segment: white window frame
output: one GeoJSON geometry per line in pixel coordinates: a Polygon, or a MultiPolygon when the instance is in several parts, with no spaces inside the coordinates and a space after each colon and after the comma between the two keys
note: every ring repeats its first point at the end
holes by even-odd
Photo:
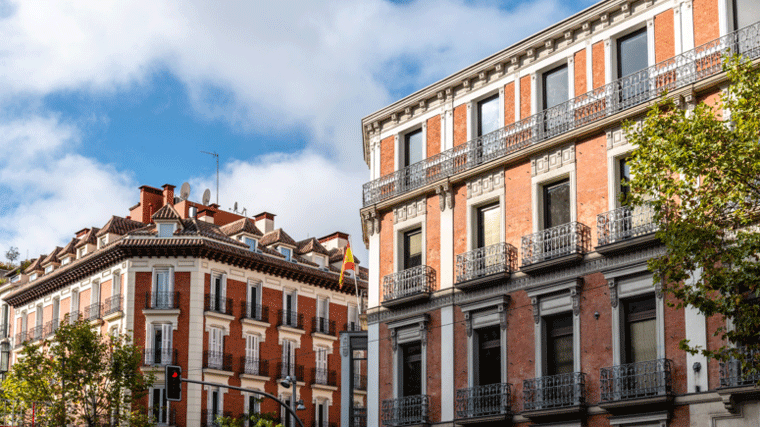
{"type": "Polygon", "coordinates": [[[80,297],[78,288],[71,291],[70,304],[70,322],[74,323],[74,321],[78,320],[78,314],[80,311],[80,297]]]}
{"type": "Polygon", "coordinates": [[[421,129],[422,145],[422,159],[424,160],[428,158],[427,147],[427,118],[421,122],[402,131],[396,134],[394,142],[395,146],[394,166],[394,170],[398,171],[398,170],[406,168],[402,166],[405,162],[405,153],[406,135],[417,131],[421,129]]]}
{"type": "Polygon", "coordinates": [[[29,277],[29,281],[31,282],[37,279],[38,277],[38,273],[34,272],[36,273],[32,273],[29,277]]]}
{"type": "Polygon", "coordinates": [[[113,297],[119,295],[121,295],[121,279],[122,279],[120,271],[116,271],[112,274],[111,295],[113,297]]]}
{"type": "Polygon", "coordinates": [[[347,309],[347,326],[350,331],[351,329],[350,323],[355,323],[354,331],[360,329],[359,317],[359,313],[358,306],[354,304],[348,304],[347,309]]]}
{"type": "Polygon", "coordinates": [[[80,259],[86,255],[87,253],[87,245],[84,246],[78,249],[77,254],[78,255],[78,259],[80,259]]]}
{"type": "Polygon", "coordinates": [[[66,265],[70,263],[71,261],[71,256],[67,256],[61,259],[61,265],[66,265]]]}
{"type": "MultiPolygon", "coordinates": [[[[297,347],[295,341],[288,339],[283,339],[282,342],[282,357],[281,357],[283,365],[287,364],[290,369],[287,374],[288,375],[295,376],[295,351],[297,347]]],[[[301,381],[304,380],[300,378],[297,380],[301,381]]],[[[278,375],[282,376],[282,371],[278,375]]]]}
{"type": "Polygon", "coordinates": [[[570,189],[570,222],[577,222],[577,183],[576,162],[574,161],[559,168],[539,175],[532,178],[532,199],[534,200],[532,212],[533,220],[533,232],[536,233],[544,230],[544,199],[543,195],[545,187],[568,178],[570,189]]]}
{"type": "Polygon", "coordinates": [[[157,223],[157,238],[169,238],[173,237],[176,230],[176,223],[157,223]]]}
{"type": "Polygon", "coordinates": [[[246,236],[241,236],[241,240],[247,245],[248,245],[250,250],[255,252],[256,250],[257,252],[258,244],[258,240],[254,238],[246,236]]]}
{"type": "Polygon", "coordinates": [[[53,266],[52,264],[45,267],[44,274],[48,274],[52,272],[54,268],[54,264],[53,266]]]}
{"type": "Polygon", "coordinates": [[[316,427],[329,427],[329,404],[327,399],[315,399],[315,423],[316,427]],[[319,412],[320,406],[321,404],[323,415],[323,419],[324,425],[318,425],[319,417],[319,412]]]}
{"type": "Polygon", "coordinates": [[[166,414],[165,413],[166,422],[160,422],[161,414],[155,418],[158,426],[164,426],[169,425],[170,401],[166,400],[165,396],[165,386],[159,386],[155,386],[150,389],[149,404],[149,408],[151,415],[156,416],[153,414],[154,408],[153,403],[154,395],[156,392],[160,393],[159,400],[166,403],[166,406],[160,408],[165,408],[166,414]]]}
{"type": "Polygon", "coordinates": [[[498,94],[499,116],[499,124],[497,129],[501,129],[505,127],[504,94],[504,85],[503,85],[497,90],[491,90],[470,100],[467,104],[467,136],[468,142],[477,138],[477,127],[480,113],[478,109],[478,104],[482,101],[497,94],[498,94]]]}
{"type": "Polygon", "coordinates": [[[293,258],[293,249],[283,246],[278,246],[277,248],[279,253],[284,256],[287,261],[291,261],[293,258]]]}
{"type": "Polygon", "coordinates": [[[98,249],[100,249],[106,246],[108,242],[108,234],[101,236],[98,240],[98,249]]]}
{"type": "Polygon", "coordinates": [[[467,251],[471,251],[477,246],[478,217],[477,213],[479,208],[493,204],[498,202],[499,215],[500,219],[499,228],[500,242],[505,242],[506,235],[505,200],[505,196],[503,191],[496,192],[491,192],[473,197],[467,201],[466,222],[468,228],[467,251]]]}
{"type": "Polygon", "coordinates": [[[298,314],[298,293],[296,289],[284,288],[283,291],[283,299],[282,303],[283,309],[283,316],[285,316],[288,309],[286,304],[288,295],[292,295],[292,305],[291,312],[297,314],[298,314]]]}
{"type": "Polygon", "coordinates": [[[393,367],[392,371],[393,385],[393,397],[398,398],[401,394],[403,385],[401,372],[402,366],[402,356],[401,345],[416,342],[420,342],[421,346],[421,395],[427,394],[427,333],[423,333],[427,328],[430,319],[428,314],[424,314],[388,323],[388,330],[395,332],[396,338],[396,345],[393,351],[393,367]]]}
{"type": "Polygon", "coordinates": [[[161,365],[172,364],[173,348],[173,333],[174,327],[173,323],[161,323],[151,323],[148,328],[149,334],[147,342],[150,343],[147,347],[153,350],[153,353],[149,355],[151,359],[148,361],[155,363],[155,351],[159,349],[155,349],[155,336],[157,331],[161,330],[161,365]],[[169,360],[163,360],[166,356],[169,360]]]}

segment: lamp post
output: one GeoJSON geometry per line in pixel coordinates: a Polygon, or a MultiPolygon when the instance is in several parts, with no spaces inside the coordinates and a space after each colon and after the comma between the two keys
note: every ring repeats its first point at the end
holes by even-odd
{"type": "MultiPolygon", "coordinates": [[[[292,369],[293,375],[286,375],[284,379],[279,383],[286,388],[292,386],[291,401],[290,406],[294,411],[303,410],[305,409],[302,399],[297,401],[296,402],[297,382],[297,378],[295,374],[296,371],[295,366],[295,349],[293,349],[293,364],[292,369]]],[[[288,372],[291,372],[290,366],[288,366],[288,372]]],[[[294,427],[289,425],[285,427],[294,427]]]]}

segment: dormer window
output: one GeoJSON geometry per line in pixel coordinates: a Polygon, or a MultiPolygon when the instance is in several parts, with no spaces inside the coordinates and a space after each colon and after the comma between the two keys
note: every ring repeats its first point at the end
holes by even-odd
{"type": "Polygon", "coordinates": [[[47,265],[49,266],[45,267],[45,271],[44,269],[45,274],[48,274],[53,271],[54,267],[53,265],[47,265]]]}
{"type": "Polygon", "coordinates": [[[62,259],[61,265],[65,265],[69,263],[70,263],[71,259],[70,257],[67,257],[62,259]]]}
{"type": "Polygon", "coordinates": [[[19,275],[16,275],[11,278],[11,283],[16,283],[20,281],[21,277],[20,273],[19,275]]]}
{"type": "Polygon", "coordinates": [[[32,273],[29,278],[29,280],[30,282],[36,280],[38,276],[38,274],[36,273],[32,273]]]}
{"type": "Polygon", "coordinates": [[[161,238],[168,238],[173,236],[175,229],[175,224],[169,223],[165,223],[163,224],[159,224],[157,225],[158,231],[158,237],[161,238]]]}
{"type": "Polygon", "coordinates": [[[319,255],[314,255],[312,259],[318,266],[320,268],[324,268],[326,263],[324,257],[319,255]]]}
{"type": "Polygon", "coordinates": [[[100,237],[98,240],[98,247],[99,249],[105,247],[108,241],[107,237],[109,237],[107,235],[100,237]]]}
{"type": "Polygon", "coordinates": [[[279,252],[286,258],[286,260],[290,261],[292,256],[292,250],[289,248],[284,247],[280,246],[281,247],[278,247],[279,252]]]}
{"type": "Polygon", "coordinates": [[[85,246],[83,247],[78,249],[78,258],[81,258],[85,256],[87,252],[87,247],[85,246]]]}
{"type": "Polygon", "coordinates": [[[250,250],[252,251],[256,251],[257,245],[257,240],[247,237],[243,237],[243,242],[247,245],[248,245],[250,250]]]}

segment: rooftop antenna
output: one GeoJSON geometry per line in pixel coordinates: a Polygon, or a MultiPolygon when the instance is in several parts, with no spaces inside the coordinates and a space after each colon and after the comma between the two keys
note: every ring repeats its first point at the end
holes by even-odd
{"type": "Polygon", "coordinates": [[[208,206],[210,199],[210,190],[208,189],[206,189],[203,194],[202,199],[202,203],[204,206],[208,206]]]}
{"type": "Polygon", "coordinates": [[[202,152],[202,153],[210,155],[214,157],[215,157],[216,163],[216,203],[218,206],[219,202],[218,198],[219,194],[219,154],[215,152],[200,151],[202,152]]]}
{"type": "Polygon", "coordinates": [[[190,186],[188,182],[184,182],[181,187],[180,194],[180,199],[184,201],[188,199],[190,192],[190,186]]]}
{"type": "Polygon", "coordinates": [[[234,203],[233,212],[237,214],[238,212],[238,203],[237,201],[234,203]]]}

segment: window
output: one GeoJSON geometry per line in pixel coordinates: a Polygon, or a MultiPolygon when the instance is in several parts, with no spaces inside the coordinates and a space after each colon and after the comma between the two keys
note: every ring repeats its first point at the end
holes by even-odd
{"type": "Polygon", "coordinates": [[[631,177],[630,172],[630,167],[628,163],[628,158],[623,158],[617,160],[618,172],[618,181],[619,185],[618,190],[618,203],[622,206],[627,205],[627,198],[630,192],[630,181],[631,177]]]}
{"type": "Polygon", "coordinates": [[[278,249],[280,253],[284,256],[286,260],[290,261],[292,256],[292,249],[280,246],[279,245],[278,249]]]}
{"type": "Polygon", "coordinates": [[[421,161],[424,159],[423,140],[423,135],[422,128],[408,133],[404,137],[404,159],[403,166],[406,167],[421,161]]]}
{"type": "Polygon", "coordinates": [[[500,120],[499,119],[499,94],[494,95],[482,100],[477,103],[477,136],[481,136],[490,133],[499,129],[500,120]]]}
{"type": "Polygon", "coordinates": [[[11,278],[11,283],[16,283],[20,281],[21,276],[19,273],[11,278]]]}
{"type": "Polygon", "coordinates": [[[634,98],[645,93],[649,90],[648,75],[648,58],[647,35],[646,28],[617,39],[618,78],[624,78],[621,84],[621,97],[623,101],[634,98]]]}
{"type": "Polygon", "coordinates": [[[625,328],[624,334],[625,363],[635,363],[657,359],[656,326],[656,301],[654,295],[650,295],[645,297],[632,299],[624,302],[625,328]]]}
{"type": "MultiPolygon", "coordinates": [[[[280,405],[281,419],[284,420],[283,427],[293,427],[297,424],[291,422],[291,416],[290,412],[280,405]]],[[[282,402],[283,400],[287,406],[290,407],[290,402],[291,400],[290,395],[283,395],[281,398],[282,402]]]]}
{"type": "Polygon", "coordinates": [[[61,264],[61,265],[65,265],[70,263],[71,259],[71,257],[66,256],[68,257],[63,258],[61,264]]]}
{"type": "Polygon", "coordinates": [[[315,377],[316,383],[321,384],[327,384],[328,376],[328,357],[327,349],[323,347],[318,347],[315,354],[316,358],[315,363],[315,377]]]}
{"type": "Polygon", "coordinates": [[[249,282],[248,289],[248,311],[247,316],[253,319],[262,320],[261,305],[260,306],[261,290],[261,282],[249,282]]]}
{"type": "Polygon", "coordinates": [[[10,343],[6,342],[0,343],[0,373],[4,380],[5,373],[9,371],[10,347],[10,343]]]}
{"type": "Polygon", "coordinates": [[[421,229],[416,229],[403,234],[404,244],[404,255],[402,269],[405,270],[422,264],[422,234],[421,229]]]}
{"type": "Polygon", "coordinates": [[[81,258],[86,255],[87,251],[87,247],[85,246],[83,247],[78,249],[78,258],[81,258]]]}
{"type": "Polygon", "coordinates": [[[157,223],[158,233],[158,237],[161,238],[168,238],[173,236],[175,229],[175,224],[165,223],[159,223],[158,225],[157,223]]]}
{"type": "Polygon", "coordinates": [[[760,4],[755,0],[733,0],[733,6],[734,14],[733,12],[735,29],[743,28],[753,24],[758,21],[760,21],[760,4]]]}
{"type": "Polygon", "coordinates": [[[323,256],[315,255],[312,257],[312,261],[317,264],[318,268],[325,268],[326,266],[326,262],[324,257],[323,256]]]}
{"type": "Polygon", "coordinates": [[[146,356],[150,359],[146,361],[148,365],[164,365],[172,363],[172,355],[173,351],[172,344],[172,324],[153,324],[152,327],[152,352],[146,356]]]}
{"type": "Polygon", "coordinates": [[[422,394],[422,347],[420,342],[405,344],[401,346],[401,362],[402,369],[400,381],[401,381],[401,397],[418,395],[422,394]]]}
{"type": "Polygon", "coordinates": [[[168,414],[169,410],[169,403],[166,399],[165,388],[151,388],[151,409],[152,415],[158,425],[169,425],[169,420],[168,414]]]}
{"type": "Polygon", "coordinates": [[[295,290],[283,290],[283,323],[288,326],[297,327],[297,294],[295,290]]]}
{"type": "Polygon", "coordinates": [[[211,275],[210,294],[210,305],[209,309],[212,311],[222,311],[226,310],[226,274],[215,273],[211,275]]]}
{"type": "Polygon", "coordinates": [[[111,294],[112,296],[116,296],[120,295],[121,291],[121,273],[119,272],[114,272],[112,279],[112,285],[111,294]]]}
{"type": "Polygon", "coordinates": [[[216,425],[216,417],[222,415],[222,409],[221,394],[218,388],[213,388],[208,394],[209,398],[208,411],[208,419],[207,421],[208,425],[216,425]]]}
{"type": "Polygon", "coordinates": [[[38,278],[38,274],[35,272],[30,275],[29,280],[30,282],[36,280],[38,278]]]}
{"type": "Polygon", "coordinates": [[[319,297],[317,299],[317,331],[325,333],[329,333],[329,327],[328,323],[329,317],[329,298],[319,297]]]}
{"type": "Polygon", "coordinates": [[[544,109],[548,109],[568,101],[569,97],[568,80],[568,72],[567,65],[563,65],[543,73],[542,77],[543,89],[543,105],[544,109]]]}
{"type": "Polygon", "coordinates": [[[79,294],[77,290],[72,290],[71,295],[70,322],[70,323],[74,323],[78,319],[79,311],[79,294]]]}
{"type": "Polygon", "coordinates": [[[477,208],[477,240],[476,244],[478,248],[494,245],[500,242],[500,215],[499,202],[489,205],[477,208]]]}
{"type": "Polygon", "coordinates": [[[223,369],[223,365],[224,357],[223,352],[224,344],[223,329],[215,327],[209,327],[209,351],[207,363],[209,368],[218,369],[223,369]]]}
{"type": "Polygon", "coordinates": [[[91,299],[90,304],[99,304],[100,300],[100,290],[101,292],[100,283],[98,282],[93,282],[91,288],[91,295],[90,293],[91,299]]]}
{"type": "Polygon", "coordinates": [[[102,248],[106,246],[107,242],[107,235],[103,236],[98,239],[98,248],[102,248]]]}
{"type": "Polygon", "coordinates": [[[58,324],[60,316],[60,299],[57,297],[53,299],[52,315],[53,329],[54,332],[58,327],[58,324]]]}
{"type": "Polygon", "coordinates": [[[315,407],[315,421],[316,427],[328,427],[328,407],[326,401],[319,401],[315,407]]]}
{"type": "Polygon", "coordinates": [[[243,240],[246,245],[248,245],[250,250],[252,251],[256,251],[257,247],[257,240],[247,237],[243,237],[243,240]]]}
{"type": "Polygon", "coordinates": [[[554,375],[574,372],[573,347],[573,319],[571,314],[553,316],[545,319],[547,330],[547,358],[546,362],[547,368],[547,375],[554,375]]]}
{"type": "Polygon", "coordinates": [[[44,269],[45,274],[48,274],[53,271],[54,267],[53,265],[47,265],[49,266],[45,267],[45,271],[44,269]]]}
{"type": "Polygon", "coordinates": [[[543,223],[544,229],[547,229],[571,222],[570,205],[570,181],[566,179],[556,183],[544,186],[543,191],[543,201],[544,205],[543,216],[543,223]]]}
{"type": "Polygon", "coordinates": [[[259,375],[259,355],[260,337],[257,335],[246,335],[246,349],[245,372],[246,374],[255,375],[259,375]]]}
{"type": "Polygon", "coordinates": [[[501,329],[499,325],[477,329],[477,344],[476,353],[477,361],[474,365],[478,368],[477,385],[484,385],[501,383],[501,329]]]}
{"type": "MultiPolygon", "coordinates": [[[[260,413],[260,405],[261,399],[254,394],[248,394],[246,401],[246,412],[249,418],[252,415],[260,413]]],[[[252,421],[250,425],[254,425],[252,421]]]]}
{"type": "Polygon", "coordinates": [[[352,305],[348,305],[348,313],[347,317],[348,321],[348,331],[357,331],[361,329],[359,327],[358,310],[357,306],[352,305]]]}
{"type": "Polygon", "coordinates": [[[282,378],[289,376],[294,377],[296,369],[295,368],[295,342],[285,339],[282,344],[282,369],[280,373],[282,378]]]}
{"type": "Polygon", "coordinates": [[[3,304],[2,307],[0,322],[0,338],[4,338],[8,337],[9,323],[9,316],[10,312],[8,304],[3,304]]]}

